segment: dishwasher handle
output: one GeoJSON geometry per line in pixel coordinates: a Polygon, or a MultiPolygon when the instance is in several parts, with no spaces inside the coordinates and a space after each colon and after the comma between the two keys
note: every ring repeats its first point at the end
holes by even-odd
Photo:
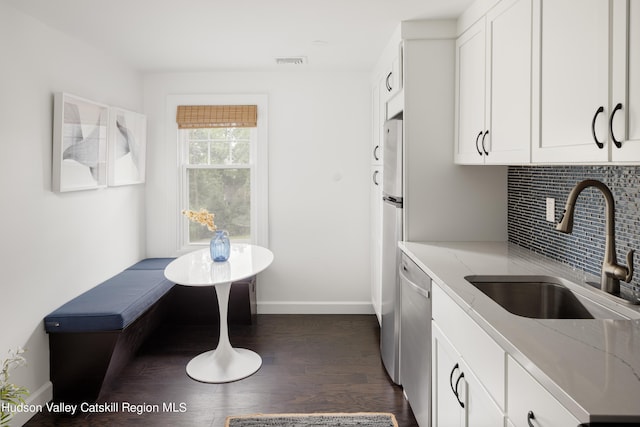
{"type": "Polygon", "coordinates": [[[400,277],[402,281],[406,282],[407,285],[414,291],[419,294],[428,299],[430,299],[430,290],[426,290],[416,284],[409,279],[403,272],[403,270],[407,268],[403,265],[399,272],[400,277]]]}

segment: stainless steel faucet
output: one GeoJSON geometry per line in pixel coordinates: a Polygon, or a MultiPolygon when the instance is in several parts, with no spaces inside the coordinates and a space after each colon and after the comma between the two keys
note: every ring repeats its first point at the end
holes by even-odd
{"type": "Polygon", "coordinates": [[[606,231],[605,252],[602,266],[601,277],[601,289],[606,292],[618,295],[620,292],[620,280],[627,282],[631,282],[633,275],[633,262],[634,250],[630,250],[627,254],[627,261],[628,267],[618,264],[616,259],[615,238],[615,205],[612,193],[608,187],[603,183],[598,180],[584,180],[575,185],[568,197],[563,215],[556,227],[556,230],[568,234],[572,232],[574,217],[575,204],[578,196],[585,188],[594,187],[600,190],[604,194],[606,205],[606,231]]]}

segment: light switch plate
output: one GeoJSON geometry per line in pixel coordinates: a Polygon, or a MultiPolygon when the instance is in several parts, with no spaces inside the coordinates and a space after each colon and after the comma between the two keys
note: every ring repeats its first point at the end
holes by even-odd
{"type": "Polygon", "coordinates": [[[555,222],[555,199],[553,198],[546,198],[546,221],[551,222],[555,222]]]}

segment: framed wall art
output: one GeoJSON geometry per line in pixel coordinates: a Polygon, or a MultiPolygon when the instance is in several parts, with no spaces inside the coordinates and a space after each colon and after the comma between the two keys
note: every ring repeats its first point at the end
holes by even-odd
{"type": "Polygon", "coordinates": [[[52,166],[52,187],[54,191],[64,192],[99,188],[107,186],[107,139],[109,110],[109,106],[64,93],[56,93],[54,99],[53,159],[52,166]]]}
{"type": "Polygon", "coordinates": [[[146,134],[146,115],[118,108],[111,108],[109,116],[109,128],[108,157],[109,161],[108,174],[108,185],[115,186],[145,183],[146,134]]]}

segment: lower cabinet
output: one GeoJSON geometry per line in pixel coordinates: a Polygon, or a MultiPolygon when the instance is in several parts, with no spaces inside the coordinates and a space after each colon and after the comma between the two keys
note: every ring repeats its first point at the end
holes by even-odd
{"type": "Polygon", "coordinates": [[[433,320],[432,325],[432,427],[574,427],[581,424],[574,416],[474,321],[467,312],[470,308],[463,309],[433,280],[432,287],[433,320]]]}
{"type": "Polygon", "coordinates": [[[433,325],[432,346],[433,381],[432,385],[433,393],[432,399],[433,421],[432,426],[437,427],[455,427],[459,426],[478,427],[504,426],[504,415],[472,371],[466,364],[453,345],[444,335],[435,322],[433,325]]]}
{"type": "Polygon", "coordinates": [[[508,417],[514,427],[556,427],[577,426],[581,423],[552,396],[518,363],[509,356],[507,365],[508,417]]]}

